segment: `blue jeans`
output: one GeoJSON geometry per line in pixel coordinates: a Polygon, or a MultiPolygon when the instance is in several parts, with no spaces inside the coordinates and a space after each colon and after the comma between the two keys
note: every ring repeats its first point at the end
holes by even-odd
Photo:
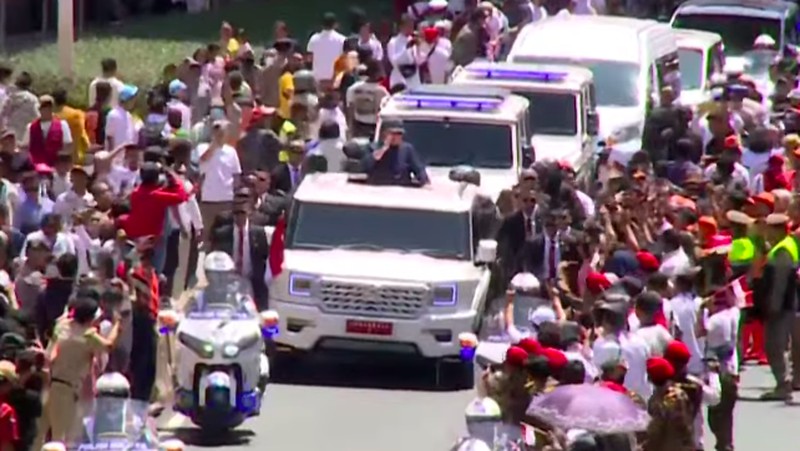
{"type": "Polygon", "coordinates": [[[166,256],[168,238],[172,228],[168,219],[168,213],[165,217],[164,224],[162,228],[162,232],[155,244],[152,263],[154,268],[159,275],[163,273],[166,256]]]}

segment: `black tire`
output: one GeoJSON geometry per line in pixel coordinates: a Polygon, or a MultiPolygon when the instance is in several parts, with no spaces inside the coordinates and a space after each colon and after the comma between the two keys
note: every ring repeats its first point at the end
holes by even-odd
{"type": "Polygon", "coordinates": [[[440,367],[440,378],[439,385],[441,389],[454,391],[467,390],[474,388],[474,361],[465,362],[458,359],[444,359],[437,363],[440,367]]]}

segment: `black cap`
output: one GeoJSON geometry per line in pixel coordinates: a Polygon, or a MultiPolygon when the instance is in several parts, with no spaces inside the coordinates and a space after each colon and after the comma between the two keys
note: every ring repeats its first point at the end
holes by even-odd
{"type": "Polygon", "coordinates": [[[645,291],[637,297],[635,302],[636,308],[649,313],[654,313],[662,308],[662,301],[661,297],[658,293],[651,291],[645,291]]]}
{"type": "Polygon", "coordinates": [[[560,326],[560,333],[561,343],[562,347],[566,347],[575,343],[580,342],[581,334],[581,326],[577,322],[571,321],[565,321],[560,326]]]}
{"type": "Polygon", "coordinates": [[[382,122],[382,126],[385,131],[390,132],[404,132],[404,125],[402,120],[398,119],[388,119],[382,122]]]}

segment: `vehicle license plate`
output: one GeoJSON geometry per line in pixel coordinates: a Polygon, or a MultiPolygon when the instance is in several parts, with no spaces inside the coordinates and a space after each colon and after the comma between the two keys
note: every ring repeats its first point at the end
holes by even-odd
{"type": "Polygon", "coordinates": [[[350,333],[367,335],[388,336],[393,334],[393,324],[391,323],[373,321],[355,320],[347,320],[346,325],[346,331],[350,333]]]}

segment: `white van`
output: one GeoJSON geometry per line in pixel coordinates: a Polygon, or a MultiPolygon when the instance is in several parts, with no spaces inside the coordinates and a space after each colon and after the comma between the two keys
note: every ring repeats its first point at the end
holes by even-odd
{"type": "Polygon", "coordinates": [[[533,63],[569,64],[585,67],[592,71],[596,88],[597,108],[600,119],[600,136],[604,138],[613,137],[618,144],[617,148],[635,151],[640,148],[644,119],[652,107],[657,105],[660,90],[669,85],[680,95],[680,77],[676,39],[669,26],[655,21],[620,17],[573,15],[548,19],[527,25],[520,32],[507,57],[508,62],[533,63]]]}

